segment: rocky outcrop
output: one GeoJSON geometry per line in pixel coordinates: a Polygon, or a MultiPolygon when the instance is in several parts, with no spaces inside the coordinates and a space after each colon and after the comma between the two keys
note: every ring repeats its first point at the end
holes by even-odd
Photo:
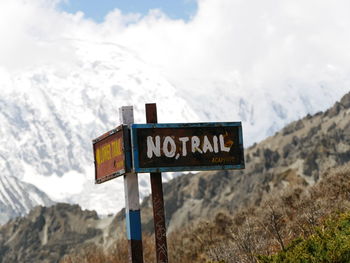
{"type": "MultiPolygon", "coordinates": [[[[72,251],[80,248],[90,243],[103,243],[103,228],[99,227],[103,224],[103,220],[99,219],[95,211],[83,211],[78,205],[60,204],[49,207],[43,207],[39,206],[32,210],[28,216],[11,220],[6,224],[0,227],[0,263],[19,262],[33,263],[44,262],[50,263],[57,262],[66,254],[72,251]]],[[[108,225],[112,218],[108,219],[108,225]]]]}

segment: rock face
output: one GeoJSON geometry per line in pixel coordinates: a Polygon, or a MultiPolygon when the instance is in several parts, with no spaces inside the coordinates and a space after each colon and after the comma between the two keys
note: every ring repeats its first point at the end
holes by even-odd
{"type": "Polygon", "coordinates": [[[30,263],[45,262],[49,263],[58,262],[61,257],[74,249],[77,249],[91,242],[98,243],[103,243],[103,228],[111,222],[112,217],[104,219],[99,219],[95,211],[82,211],[78,205],[59,204],[49,207],[37,207],[30,212],[26,217],[13,219],[5,225],[0,228],[0,263],[19,262],[26,262],[30,263]]]}
{"type": "MultiPolygon", "coordinates": [[[[245,150],[246,169],[239,171],[228,171],[206,172],[184,175],[174,179],[164,185],[166,213],[169,232],[199,218],[211,218],[222,209],[233,214],[241,207],[251,204],[259,204],[265,193],[294,186],[305,186],[314,184],[325,171],[342,165],[350,161],[350,93],[348,93],[330,109],[323,113],[318,113],[313,116],[309,115],[302,119],[290,124],[273,136],[245,150]]],[[[151,197],[147,197],[141,207],[144,230],[153,231],[152,214],[151,197]]]]}

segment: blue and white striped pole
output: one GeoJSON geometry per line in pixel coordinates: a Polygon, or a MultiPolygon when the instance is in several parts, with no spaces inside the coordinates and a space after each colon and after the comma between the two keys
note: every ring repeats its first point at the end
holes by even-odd
{"type": "MultiPolygon", "coordinates": [[[[124,176],[125,205],[126,217],[126,221],[127,235],[129,246],[129,262],[136,263],[143,263],[142,235],[141,228],[140,204],[139,201],[138,175],[135,173],[126,173],[124,176]]],[[[124,106],[119,109],[120,119],[121,123],[129,126],[134,123],[133,108],[132,106],[124,106]]]]}

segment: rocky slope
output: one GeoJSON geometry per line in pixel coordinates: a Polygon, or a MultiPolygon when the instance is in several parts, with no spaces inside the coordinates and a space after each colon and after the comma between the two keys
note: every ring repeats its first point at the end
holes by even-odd
{"type": "MultiPolygon", "coordinates": [[[[343,97],[343,98],[327,111],[318,113],[313,116],[309,115],[298,121],[291,123],[279,132],[263,141],[245,150],[246,169],[239,171],[228,171],[206,172],[184,175],[174,179],[168,183],[164,184],[166,215],[168,223],[168,230],[171,231],[199,218],[210,218],[223,209],[233,214],[241,207],[251,204],[259,204],[263,198],[264,194],[276,190],[298,185],[302,186],[313,185],[325,171],[342,165],[350,161],[350,92],[343,97]]],[[[144,222],[145,229],[152,231],[152,208],[149,196],[142,204],[142,218],[144,222]]]]}
{"type": "Polygon", "coordinates": [[[95,211],[83,211],[78,205],[60,204],[49,207],[43,207],[39,206],[34,209],[25,217],[13,219],[8,223],[0,228],[0,263],[19,262],[26,262],[30,263],[45,262],[49,263],[56,262],[65,254],[88,245],[90,243],[102,244],[104,242],[104,230],[110,223],[113,217],[108,217],[104,219],[99,219],[95,211]]]}

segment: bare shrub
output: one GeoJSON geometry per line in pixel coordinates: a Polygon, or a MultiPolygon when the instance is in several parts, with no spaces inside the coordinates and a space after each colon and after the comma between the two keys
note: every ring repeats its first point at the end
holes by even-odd
{"type": "MultiPolygon", "coordinates": [[[[236,212],[233,216],[224,212],[218,213],[212,221],[200,221],[176,231],[168,235],[168,242],[169,262],[176,263],[209,262],[258,263],[258,255],[269,256],[280,250],[285,251],[290,242],[300,236],[307,237],[316,233],[324,219],[334,212],[350,210],[350,166],[323,175],[321,181],[312,187],[307,188],[297,187],[288,189],[282,192],[273,192],[261,202],[260,206],[251,206],[236,212]]],[[[128,249],[126,239],[117,241],[111,250],[103,252],[102,248],[90,247],[76,254],[67,256],[60,262],[67,263],[88,263],[92,262],[97,263],[121,263],[127,262],[128,249]]],[[[155,253],[154,236],[145,235],[143,238],[144,254],[145,263],[155,262],[155,253]]]]}

